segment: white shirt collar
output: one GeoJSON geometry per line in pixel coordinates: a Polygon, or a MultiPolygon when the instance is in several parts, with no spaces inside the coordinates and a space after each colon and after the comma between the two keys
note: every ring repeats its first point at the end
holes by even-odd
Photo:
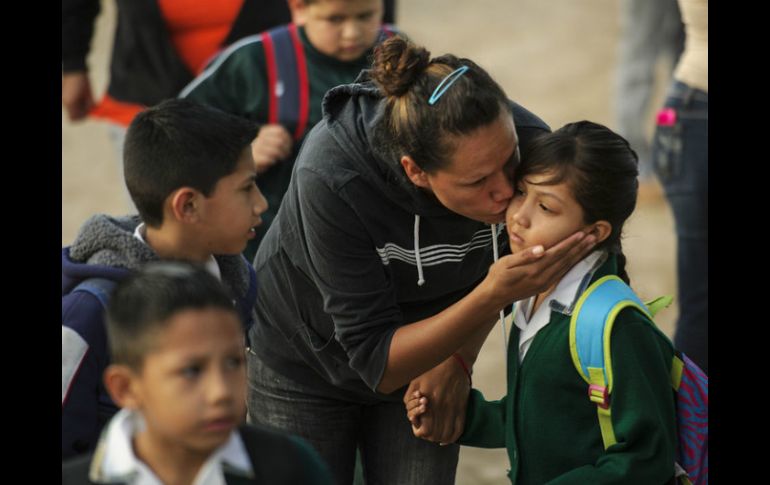
{"type": "MultiPolygon", "coordinates": [[[[134,454],[132,443],[133,436],[145,426],[142,416],[137,412],[126,409],[122,409],[114,416],[100,439],[91,467],[89,477],[92,481],[111,482],[124,482],[131,485],[163,485],[155,473],[134,454]]],[[[252,478],[254,473],[246,448],[238,432],[234,430],[227,442],[215,450],[202,466],[194,481],[194,485],[225,485],[223,467],[233,472],[252,478]]]]}
{"type": "MultiPolygon", "coordinates": [[[[212,254],[207,261],[204,266],[206,270],[210,272],[213,275],[220,281],[222,280],[221,276],[221,272],[218,264],[216,260],[212,254]]],[[[149,246],[145,239],[146,229],[146,225],[142,221],[135,229],[133,236],[147,246],[149,246]]]]}
{"type": "Polygon", "coordinates": [[[584,282],[586,275],[594,273],[606,260],[607,253],[603,251],[593,251],[569,270],[555,288],[544,300],[540,305],[534,315],[530,315],[535,296],[516,303],[512,322],[520,329],[519,342],[519,362],[521,363],[537,333],[549,323],[552,309],[556,309],[570,315],[573,307],[581,293],[585,290],[584,282]]]}

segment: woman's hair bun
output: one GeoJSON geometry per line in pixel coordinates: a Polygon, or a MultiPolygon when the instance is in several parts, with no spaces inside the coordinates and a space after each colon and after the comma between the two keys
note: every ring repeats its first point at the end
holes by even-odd
{"type": "Polygon", "coordinates": [[[405,94],[429,65],[431,53],[424,48],[418,46],[399,36],[394,36],[379,45],[375,52],[371,76],[374,81],[387,97],[394,96],[399,97],[405,94]]]}

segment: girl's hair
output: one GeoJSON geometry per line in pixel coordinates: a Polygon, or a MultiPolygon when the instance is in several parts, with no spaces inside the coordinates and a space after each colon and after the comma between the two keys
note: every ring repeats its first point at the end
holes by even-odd
{"type": "Polygon", "coordinates": [[[447,139],[446,135],[465,135],[496,120],[503,110],[508,110],[508,99],[501,87],[481,68],[472,61],[447,54],[430,60],[429,51],[395,35],[382,43],[375,51],[371,77],[385,98],[385,108],[383,116],[376,127],[374,144],[376,149],[395,159],[405,155],[411,156],[423,171],[432,172],[446,166],[454,148],[447,139]],[[458,77],[446,90],[432,106],[428,102],[438,86],[450,74],[462,66],[467,66],[468,70],[458,77]]]}
{"type": "Polygon", "coordinates": [[[612,225],[612,231],[608,238],[596,247],[618,254],[618,263],[621,276],[628,284],[628,277],[625,271],[625,257],[622,252],[621,237],[623,224],[632,213],[636,204],[638,185],[638,156],[625,139],[604,126],[587,120],[568,124],[554,132],[539,136],[521,149],[522,162],[515,171],[517,183],[529,175],[553,172],[553,177],[542,183],[548,185],[566,182],[584,213],[584,223],[588,224],[604,219],[612,225]]]}

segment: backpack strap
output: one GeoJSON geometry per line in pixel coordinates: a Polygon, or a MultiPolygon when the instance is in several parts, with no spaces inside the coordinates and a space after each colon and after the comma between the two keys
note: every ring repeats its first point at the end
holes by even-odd
{"type": "Polygon", "coordinates": [[[117,282],[105,278],[93,277],[84,280],[77,285],[71,292],[81,291],[86,292],[96,297],[104,309],[106,309],[110,296],[117,283],[117,282]]]}
{"type": "MultiPolygon", "coordinates": [[[[268,81],[268,123],[279,123],[285,126],[295,126],[293,137],[295,141],[301,140],[307,128],[310,112],[310,91],[306,57],[296,24],[292,23],[268,30],[260,35],[264,48],[268,81]]],[[[380,29],[378,43],[398,33],[392,24],[383,24],[380,29]]]]}
{"type": "Polygon", "coordinates": [[[295,125],[293,137],[296,142],[302,138],[307,127],[309,116],[309,82],[306,59],[303,46],[298,33],[296,24],[292,24],[276,27],[261,34],[265,54],[268,82],[268,123],[279,123],[285,126],[295,125]]]}
{"type": "Polygon", "coordinates": [[[615,319],[621,310],[628,307],[636,308],[651,319],[652,317],[646,307],[631,289],[617,276],[611,275],[598,279],[579,298],[570,321],[569,343],[573,362],[580,376],[589,384],[588,395],[590,400],[597,405],[597,413],[605,449],[616,443],[611,417],[610,396],[613,386],[610,344],[610,338],[615,319]]]}

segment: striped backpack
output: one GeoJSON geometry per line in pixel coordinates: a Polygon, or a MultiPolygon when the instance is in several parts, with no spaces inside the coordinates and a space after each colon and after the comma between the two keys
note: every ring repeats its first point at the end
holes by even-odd
{"type": "MultiPolygon", "coordinates": [[[[611,395],[613,388],[613,376],[611,364],[610,337],[615,319],[620,311],[628,307],[636,309],[648,317],[650,322],[657,312],[672,302],[671,296],[661,297],[644,305],[629,286],[616,276],[606,276],[593,283],[580,297],[571,318],[569,340],[572,359],[577,371],[588,384],[588,397],[597,407],[598,417],[605,449],[616,443],[611,418],[611,395]]],[[[708,483],[708,378],[702,370],[681,352],[675,349],[671,372],[671,383],[676,395],[676,411],[678,443],[675,471],[678,483],[699,485],[708,483]]],[[[653,328],[668,341],[667,337],[653,324],[653,328]]]]}

